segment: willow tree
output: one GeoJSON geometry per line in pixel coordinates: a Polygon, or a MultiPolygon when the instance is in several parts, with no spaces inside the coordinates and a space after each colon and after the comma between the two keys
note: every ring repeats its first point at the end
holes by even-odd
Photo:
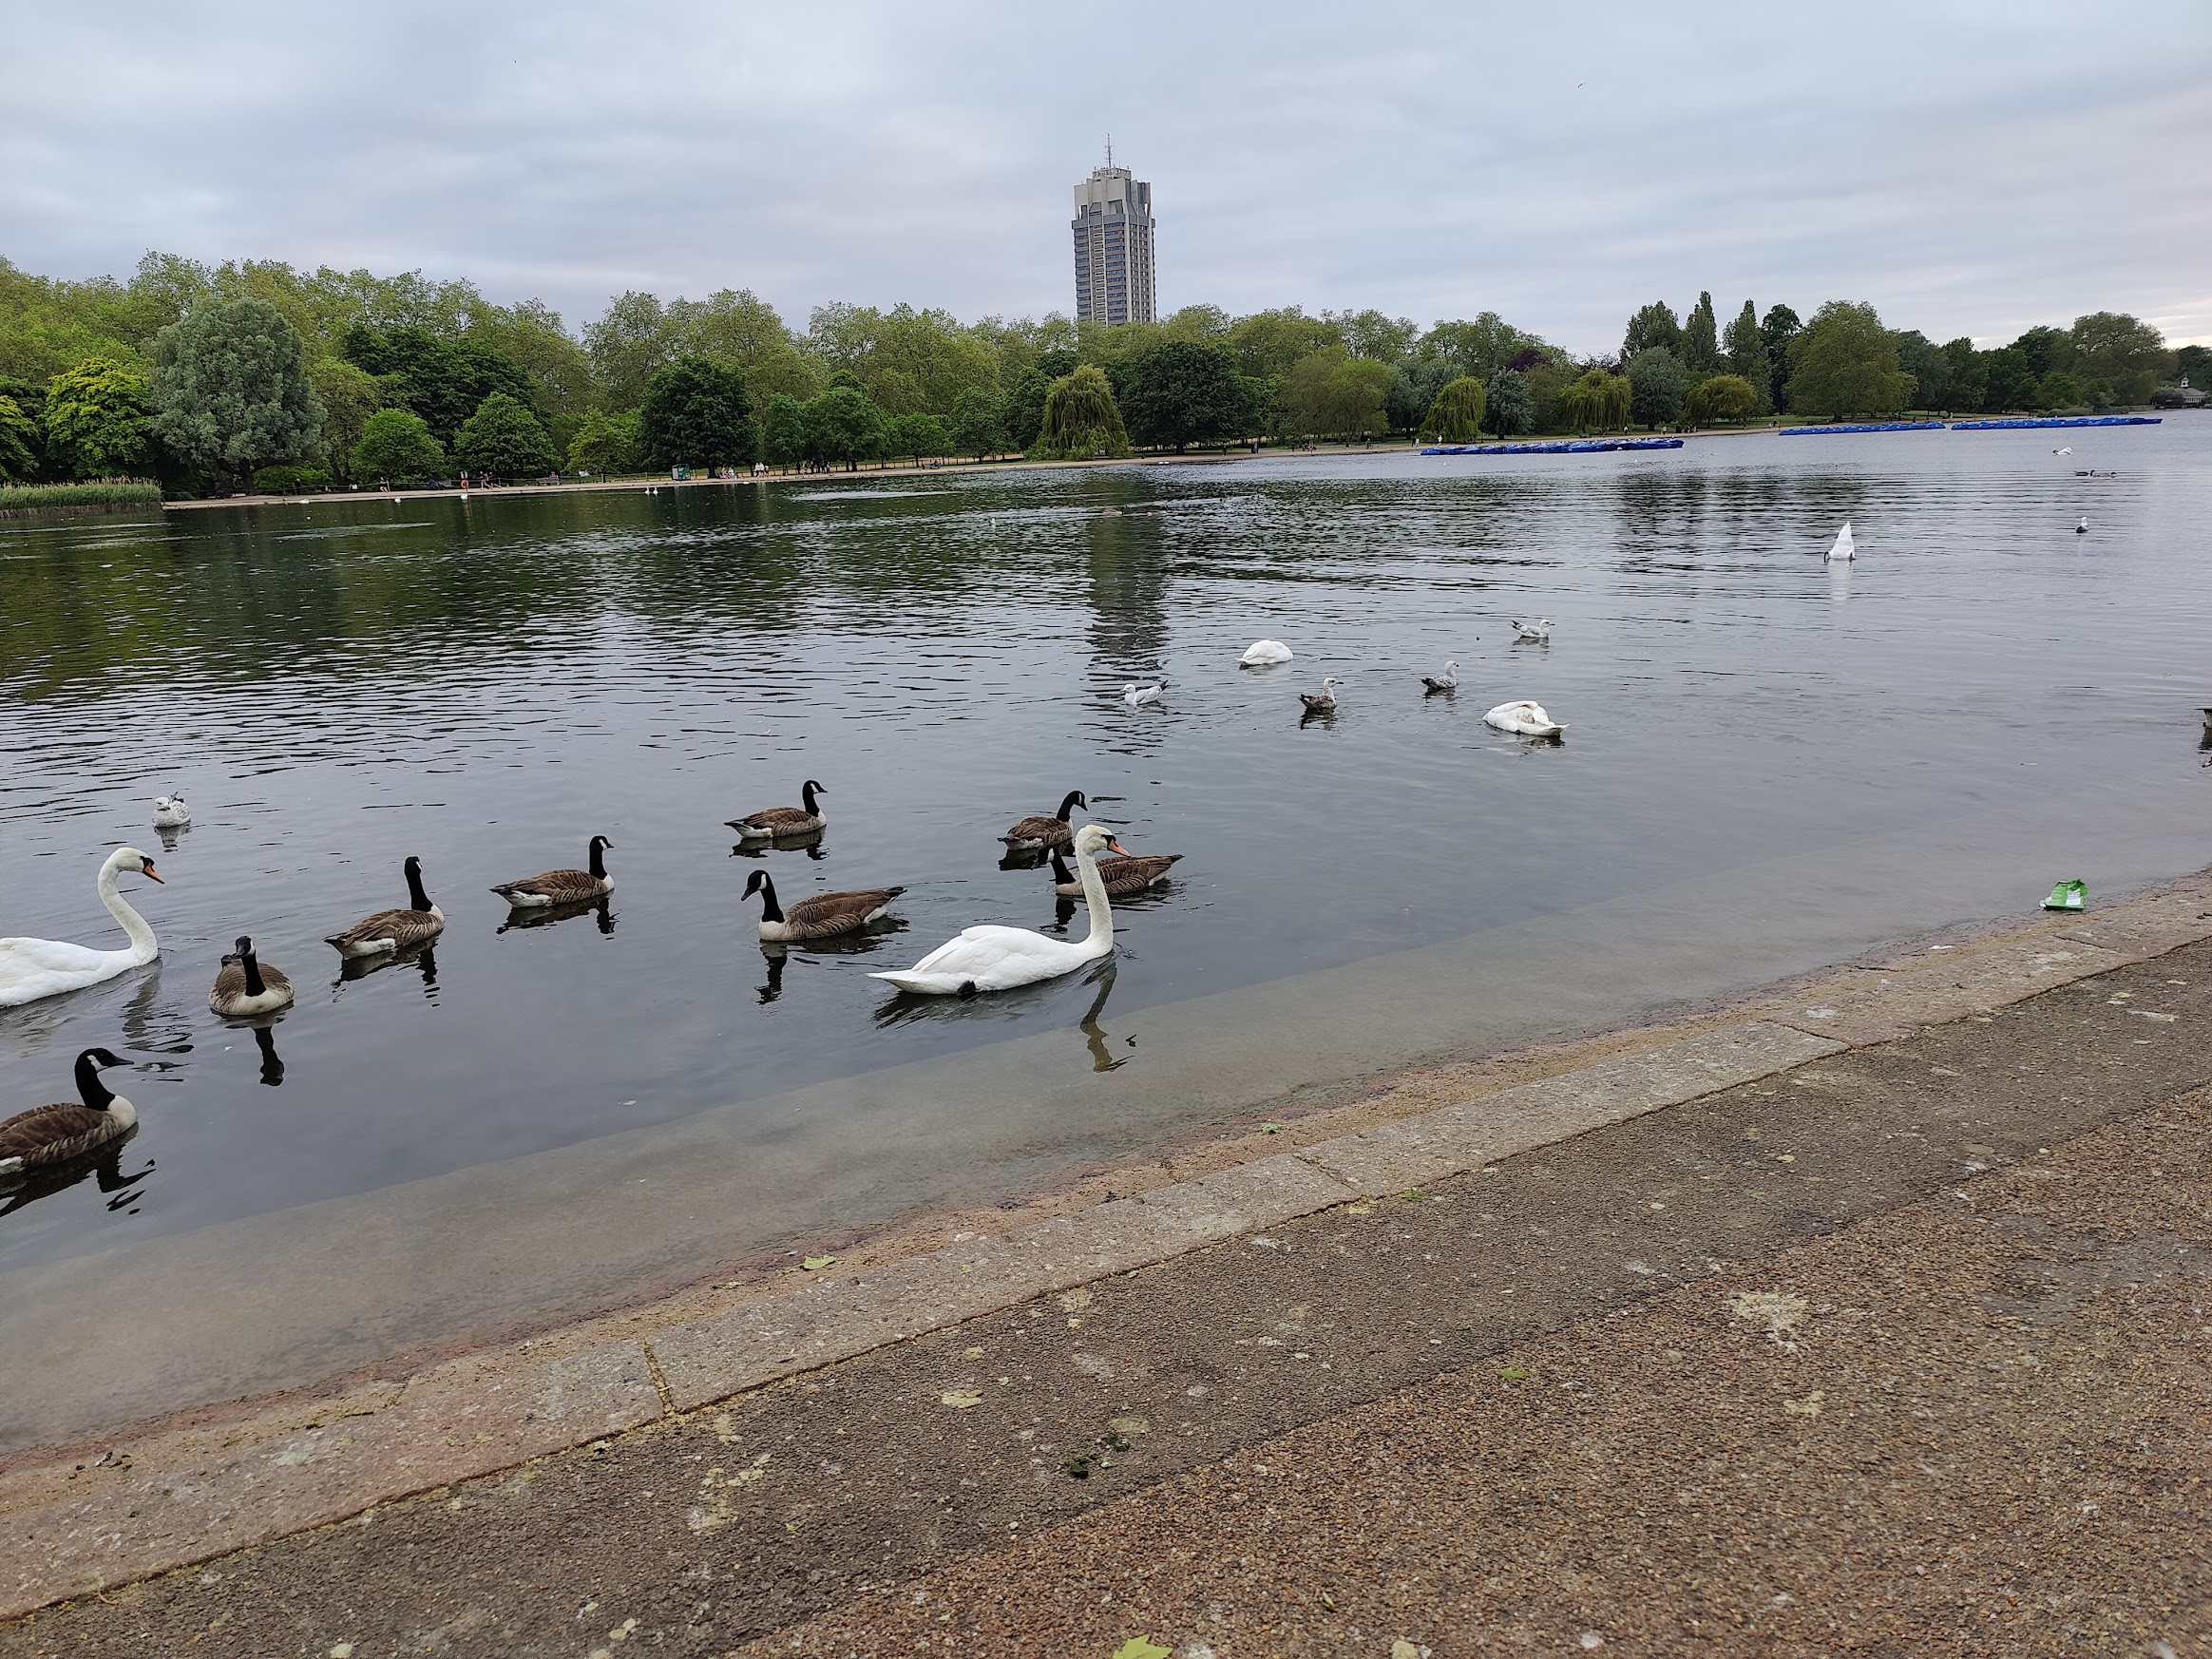
{"type": "Polygon", "coordinates": [[[1479,436],[1486,406],[1486,391],[1481,382],[1471,376],[1460,376],[1446,383],[1437,393],[1422,427],[1422,434],[1448,443],[1465,443],[1479,436]]]}
{"type": "Polygon", "coordinates": [[[1051,385],[1046,397],[1040,430],[1034,452],[1039,459],[1082,460],[1129,455],[1132,448],[1105,373],[1095,365],[1085,364],[1051,385]]]}
{"type": "Polygon", "coordinates": [[[1759,391],[1747,377],[1732,373],[1711,375],[1692,389],[1688,397],[1686,411],[1691,421],[1700,424],[1721,421],[1741,420],[1756,411],[1760,398],[1759,391]]]}
{"type": "Polygon", "coordinates": [[[1627,424],[1632,391],[1631,384],[1626,377],[1593,368],[1562,390],[1559,400],[1561,411],[1576,432],[1615,429],[1627,424]]]}

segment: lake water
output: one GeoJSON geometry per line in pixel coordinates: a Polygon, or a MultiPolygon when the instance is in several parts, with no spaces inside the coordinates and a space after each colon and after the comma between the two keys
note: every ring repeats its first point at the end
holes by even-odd
{"type": "MultiPolygon", "coordinates": [[[[91,889],[105,849],[127,842],[154,853],[168,885],[123,884],[162,940],[161,963],[90,990],[0,1014],[0,1106],[67,1098],[74,1052],[106,1043],[144,1066],[113,1079],[144,1119],[105,1191],[91,1178],[0,1214],[0,1274],[688,1119],[713,1109],[734,1172],[781,1147],[780,1187],[850,1150],[730,1106],[1098,1020],[1045,1064],[1164,1063],[1133,1014],[1689,883],[1878,840],[1907,865],[1921,830],[2002,842],[2063,807],[2072,840],[2015,874],[2022,889],[2063,876],[2156,873],[2212,814],[2197,710],[2212,700],[2212,417],[2140,429],[1702,440],[1672,453],[1489,460],[1389,455],[873,481],[866,474],[727,488],[177,512],[159,522],[0,523],[0,932],[120,944],[91,889]],[[901,1000],[875,979],[974,922],[1071,927],[1043,870],[1002,868],[999,832],[1074,788],[1133,850],[1183,853],[1172,889],[1127,907],[1114,971],[973,1002],[901,1000]],[[763,867],[789,902],[831,887],[905,884],[901,927],[853,946],[763,954],[741,888],[763,867]],[[415,853],[449,924],[430,954],[349,980],[322,936],[405,897],[399,866],[415,853]],[[582,860],[599,831],[619,887],[605,912],[513,928],[490,884],[582,860]],[[297,1005],[258,1036],[206,1010],[219,954],[242,932],[300,986],[297,1005]],[[830,825],[818,848],[738,855],[723,820],[796,797],[819,778],[830,825]],[[1558,747],[1524,745],[1481,724],[1493,703],[1536,697],[1570,728],[1558,747]],[[149,801],[178,787],[195,821],[164,847],[149,801]],[[1297,691],[1343,678],[1336,718],[1302,724],[1297,691]],[[1289,641],[1293,663],[1246,672],[1237,654],[1260,636],[1289,641]],[[1164,708],[1125,707],[1123,683],[1166,674],[1164,708]],[[1553,618],[1551,645],[1514,644],[1509,617],[1553,618]],[[1820,554],[1848,516],[1860,559],[1825,567],[1820,554]],[[1459,661],[1458,695],[1423,697],[1418,675],[1459,661]]],[[[926,1181],[840,1198],[854,1222],[938,1194],[926,1181]]],[[[958,1161],[969,1188],[994,1180],[987,1137],[958,1161]]],[[[1346,1075],[1368,1059],[1352,1020],[1337,1035],[1346,1075]]],[[[1001,1172],[1009,1183],[1038,1173],[1034,1145],[1001,1172]]]]}

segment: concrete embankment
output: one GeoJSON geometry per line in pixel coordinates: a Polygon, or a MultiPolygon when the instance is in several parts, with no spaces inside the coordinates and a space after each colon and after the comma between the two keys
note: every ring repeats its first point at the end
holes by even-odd
{"type": "Polygon", "coordinates": [[[1840,1643],[1980,1651],[2186,1651],[2206,1623],[2204,1305],[2212,1264],[2212,887],[2200,879],[2150,899],[1848,974],[1691,1034],[1013,1230],[979,1236],[546,1361],[458,1365],[276,1432],[241,1421],[222,1448],[155,1438],[0,1482],[2,1651],[467,1652],[719,1651],[773,1635],[760,1652],[1110,1652],[1136,1635],[1185,1653],[1473,1651],[1478,1634],[1554,1645],[1828,1651],[1840,1643]]]}

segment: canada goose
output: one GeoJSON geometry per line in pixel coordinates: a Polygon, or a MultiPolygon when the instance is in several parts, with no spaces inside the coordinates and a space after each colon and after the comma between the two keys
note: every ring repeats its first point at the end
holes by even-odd
{"type": "Polygon", "coordinates": [[[103,1047],[82,1051],[73,1068],[81,1102],[50,1104],[22,1112],[0,1123],[0,1177],[61,1163],[122,1137],[137,1126],[137,1112],[130,1102],[106,1088],[97,1075],[100,1068],[124,1066],[128,1063],[103,1047]]]}
{"type": "Polygon", "coordinates": [[[94,984],[154,960],[160,949],[152,929],[117,890],[117,876],[129,868],[158,883],[162,882],[149,857],[128,846],[109,854],[101,867],[95,887],[101,901],[124,930],[131,944],[126,950],[99,950],[65,942],[24,937],[0,939],[0,1007],[13,1006],[94,984]]]}
{"type": "Polygon", "coordinates": [[[1124,687],[1121,700],[1133,707],[1160,703],[1168,682],[1163,678],[1148,684],[1130,684],[1124,687]]]}
{"type": "Polygon", "coordinates": [[[818,782],[809,779],[802,788],[803,808],[772,807],[726,822],[745,840],[766,840],[809,834],[825,828],[826,818],[819,809],[817,796],[828,791],[818,782]]]}
{"type": "Polygon", "coordinates": [[[909,968],[870,974],[916,994],[969,996],[1028,984],[1065,974],[1113,951],[1113,924],[1108,896],[1095,861],[1101,849],[1127,853],[1105,828],[1088,824],[1074,834],[1073,845],[1090,913],[1090,931],[1081,943],[1058,940],[1028,930],[998,925],[972,925],[909,968]]]}
{"type": "Polygon", "coordinates": [[[1256,666],[1277,664],[1291,660],[1293,654],[1288,646],[1282,641],[1270,639],[1260,639],[1248,646],[1240,658],[1240,666],[1256,666]]]}
{"type": "MultiPolygon", "coordinates": [[[[1183,855],[1134,855],[1097,860],[1098,875],[1110,898],[1125,898],[1138,894],[1167,879],[1170,869],[1183,855]]],[[[1056,894],[1066,898],[1082,895],[1081,881],[1070,873],[1060,850],[1056,849],[1050,856],[1056,894]]]]}
{"type": "Polygon", "coordinates": [[[186,827],[191,823],[190,811],[182,796],[177,793],[161,795],[155,800],[152,823],[155,828],[173,829],[186,827]]]}
{"type": "Polygon", "coordinates": [[[1516,632],[1516,643],[1527,642],[1549,643],[1553,624],[1550,619],[1537,618],[1533,621],[1525,623],[1516,620],[1512,620],[1511,624],[1516,632]]]}
{"type": "Polygon", "coordinates": [[[1850,523],[1847,519],[1840,527],[1831,546],[1823,556],[1824,562],[1849,562],[1855,560],[1855,541],[1850,523]]]}
{"type": "Polygon", "coordinates": [[[259,964],[249,936],[239,936],[235,943],[234,952],[225,955],[209,995],[210,1011],[226,1018],[242,1018],[270,1012],[291,1005],[295,1000],[294,988],[282,971],[259,964]]]}
{"type": "Polygon", "coordinates": [[[787,911],[780,906],[771,875],[764,869],[755,869],[750,877],[743,896],[761,895],[764,901],[757,932],[764,941],[793,942],[825,938],[853,931],[887,914],[893,901],[906,889],[903,887],[831,892],[798,901],[787,911]]]}
{"type": "Polygon", "coordinates": [[[604,835],[594,835],[587,846],[587,869],[563,868],[546,871],[537,875],[495,886],[490,889],[501,896],[514,908],[541,908],[586,902],[612,892],[614,882],[605,870],[602,853],[614,846],[604,835]]]}
{"type": "Polygon", "coordinates": [[[1459,665],[1455,661],[1446,661],[1440,677],[1423,676],[1422,680],[1426,693],[1452,692],[1458,688],[1457,669],[1459,665]]]}
{"type": "Polygon", "coordinates": [[[410,854],[403,866],[410,892],[410,907],[379,911],[340,933],[325,938],[347,958],[364,958],[406,949],[439,936],[446,923],[442,909],[429,900],[422,882],[420,859],[410,854]]]}
{"type": "Polygon", "coordinates": [[[2083,515],[2075,527],[2075,534],[2086,534],[2089,527],[2087,518],[2083,515]]]}
{"type": "Polygon", "coordinates": [[[1009,849],[1019,851],[1035,850],[1068,845],[1073,837],[1068,816],[1076,807],[1088,808],[1087,796],[1080,790],[1069,791],[1060,804],[1056,815],[1027,817],[1014,825],[1000,838],[1009,849]]]}
{"type": "Polygon", "coordinates": [[[1331,714],[1335,712],[1338,702],[1335,691],[1344,682],[1333,677],[1327,677],[1323,680],[1321,692],[1314,694],[1299,693],[1303,704],[1308,713],[1323,714],[1331,714]]]}
{"type": "Polygon", "coordinates": [[[1526,736],[1548,737],[1558,735],[1566,728],[1552,718],[1540,704],[1528,698],[1496,706],[1484,715],[1485,723],[1497,729],[1526,736]]]}

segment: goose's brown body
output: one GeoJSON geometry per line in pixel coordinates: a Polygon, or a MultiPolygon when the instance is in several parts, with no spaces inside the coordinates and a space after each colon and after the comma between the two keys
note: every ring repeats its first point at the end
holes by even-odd
{"type": "MultiPolygon", "coordinates": [[[[1102,858],[1096,861],[1096,869],[1110,898],[1131,897],[1165,881],[1173,866],[1184,855],[1154,855],[1102,858]]],[[[1056,894],[1071,897],[1081,896],[1081,884],[1070,871],[1057,851],[1052,859],[1056,894]]]]}
{"type": "Polygon", "coordinates": [[[785,931],[780,937],[792,940],[817,939],[852,931],[883,913],[906,888],[894,887],[840,891],[815,896],[792,905],[785,913],[785,931]]]}
{"type": "Polygon", "coordinates": [[[828,792],[816,780],[806,780],[802,790],[803,807],[772,807],[726,822],[745,839],[782,839],[813,833],[826,828],[826,817],[819,810],[816,795],[828,792]]]}
{"type": "Polygon", "coordinates": [[[1089,806],[1082,791],[1072,791],[1063,799],[1057,815],[1042,815],[1027,817],[1012,826],[1000,839],[1010,849],[1020,851],[1058,849],[1070,846],[1074,837],[1069,816],[1074,808],[1089,806]]]}
{"type": "Polygon", "coordinates": [[[123,1137],[136,1126],[137,1116],[131,1103],[113,1094],[99,1080],[98,1068],[125,1063],[105,1049],[86,1050],[78,1057],[74,1070],[82,1100],[35,1107],[0,1122],[0,1174],[62,1164],[123,1137]]]}
{"type": "Polygon", "coordinates": [[[252,953],[250,938],[241,937],[234,953],[226,955],[209,995],[209,1009],[219,1016],[238,1018],[269,1012],[292,1004],[296,995],[287,976],[275,967],[260,963],[252,953]]]}
{"type": "Polygon", "coordinates": [[[588,849],[588,869],[558,868],[491,887],[514,908],[539,908],[583,903],[610,894],[615,884],[605,870],[602,852],[613,845],[602,836],[594,836],[588,849]]]}
{"type": "Polygon", "coordinates": [[[343,954],[350,957],[406,950],[435,938],[442,932],[446,922],[441,908],[429,901],[422,884],[419,860],[410,856],[403,868],[410,888],[410,907],[389,909],[372,914],[340,933],[325,938],[343,954]]]}

